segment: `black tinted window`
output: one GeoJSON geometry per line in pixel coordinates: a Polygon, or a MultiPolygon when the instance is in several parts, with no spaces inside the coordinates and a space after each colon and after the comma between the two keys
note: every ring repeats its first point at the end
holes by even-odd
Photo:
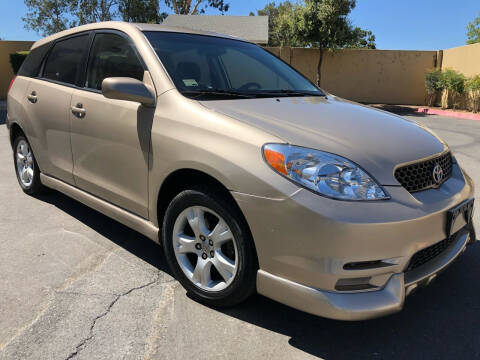
{"type": "Polygon", "coordinates": [[[72,84],[76,84],[77,75],[80,69],[84,49],[88,42],[88,35],[84,35],[60,41],[55,44],[47,59],[44,71],[43,77],[49,79],[72,84]]]}
{"type": "Polygon", "coordinates": [[[22,64],[19,70],[17,75],[22,76],[31,77],[35,77],[39,75],[40,67],[43,60],[51,45],[52,44],[46,44],[32,50],[22,64]]]}
{"type": "Polygon", "coordinates": [[[128,77],[143,80],[144,69],[133,47],[129,44],[128,40],[118,35],[112,34],[97,34],[95,38],[89,61],[87,76],[87,80],[85,86],[88,88],[100,90],[102,82],[105,78],[112,77],[128,77]]]}

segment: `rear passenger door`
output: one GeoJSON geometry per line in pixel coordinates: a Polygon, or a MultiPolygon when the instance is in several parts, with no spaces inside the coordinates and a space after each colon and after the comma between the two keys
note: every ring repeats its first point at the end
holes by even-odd
{"type": "Polygon", "coordinates": [[[133,44],[126,35],[116,32],[101,31],[96,33],[90,52],[84,88],[74,91],[71,101],[71,136],[74,165],[74,177],[78,187],[109,202],[140,216],[148,218],[148,159],[150,148],[150,137],[154,108],[147,108],[136,102],[108,99],[104,97],[101,91],[102,80],[109,77],[129,77],[143,81],[145,67],[133,44]]]}
{"type": "Polygon", "coordinates": [[[56,41],[51,48],[43,65],[40,77],[31,79],[24,101],[24,106],[27,120],[31,129],[33,136],[29,139],[35,151],[41,171],[47,175],[57,178],[74,185],[72,155],[70,137],[70,106],[72,94],[81,76],[89,41],[89,34],[82,34],[56,41]]]}

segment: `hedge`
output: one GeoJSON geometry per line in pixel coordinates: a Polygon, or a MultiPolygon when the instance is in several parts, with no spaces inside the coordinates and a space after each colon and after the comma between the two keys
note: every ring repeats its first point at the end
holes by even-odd
{"type": "Polygon", "coordinates": [[[10,63],[12,67],[12,69],[15,75],[17,74],[23,62],[29,53],[29,51],[18,51],[18,52],[10,54],[10,63]]]}

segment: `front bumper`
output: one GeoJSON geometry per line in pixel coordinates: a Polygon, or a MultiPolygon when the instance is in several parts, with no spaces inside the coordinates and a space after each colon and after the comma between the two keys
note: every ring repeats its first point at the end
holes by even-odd
{"type": "Polygon", "coordinates": [[[413,255],[447,238],[447,211],[473,196],[473,182],[455,163],[451,178],[439,188],[411,194],[401,187],[385,187],[391,196],[389,201],[365,202],[342,202],[318,196],[306,190],[300,190],[283,199],[270,199],[233,192],[234,197],[246,217],[254,239],[260,267],[257,279],[257,292],[278,301],[314,314],[337,319],[354,320],[365,319],[385,315],[401,309],[406,295],[421,284],[427,283],[462,251],[470,240],[469,232],[462,231],[466,224],[460,222],[454,231],[456,238],[442,254],[429,261],[427,266],[405,272],[413,255]]]}
{"type": "Polygon", "coordinates": [[[470,239],[469,232],[465,231],[459,234],[450,248],[432,262],[409,273],[400,273],[392,275],[382,289],[374,291],[345,293],[324,291],[299,284],[276,276],[261,270],[257,274],[257,286],[261,294],[297,309],[319,316],[340,320],[365,320],[387,315],[401,310],[405,301],[405,297],[414,290],[431,282],[437,275],[441,271],[463,252],[470,239]]]}

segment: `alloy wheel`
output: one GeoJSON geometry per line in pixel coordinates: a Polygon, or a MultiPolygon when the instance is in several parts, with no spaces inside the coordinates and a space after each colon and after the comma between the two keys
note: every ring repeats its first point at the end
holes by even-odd
{"type": "Polygon", "coordinates": [[[20,140],[17,145],[16,150],[16,164],[18,176],[21,182],[24,187],[28,188],[32,185],[34,177],[34,166],[33,155],[30,148],[29,144],[24,140],[20,140]]]}
{"type": "Polygon", "coordinates": [[[236,242],[232,232],[225,220],[213,211],[205,207],[199,206],[191,206],[182,211],[176,218],[173,229],[173,247],[178,264],[185,275],[194,285],[205,291],[218,292],[229,286],[236,276],[239,260],[236,242]]]}

